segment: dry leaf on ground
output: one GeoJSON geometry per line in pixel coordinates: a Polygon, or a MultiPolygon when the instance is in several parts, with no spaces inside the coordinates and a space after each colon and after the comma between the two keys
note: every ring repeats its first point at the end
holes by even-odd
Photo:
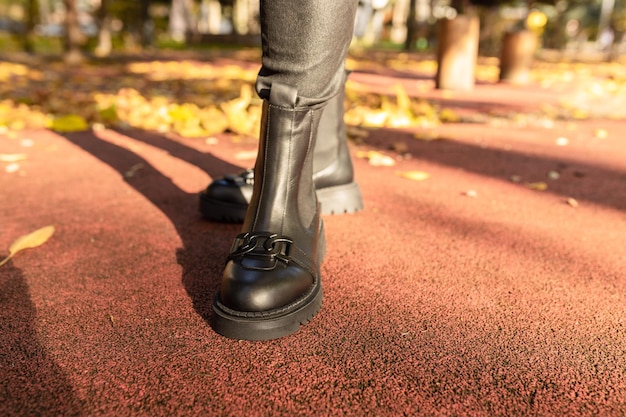
{"type": "Polygon", "coordinates": [[[429,178],[430,174],[426,172],[420,171],[406,171],[404,172],[397,172],[397,176],[398,175],[404,178],[415,181],[423,181],[429,178]]]}
{"type": "Polygon", "coordinates": [[[438,132],[434,130],[422,130],[424,131],[419,131],[414,133],[413,137],[418,140],[426,141],[430,141],[439,140],[440,136],[438,132]]]}
{"type": "Polygon", "coordinates": [[[529,183],[528,182],[527,187],[533,190],[540,191],[544,191],[548,189],[548,187],[547,183],[543,182],[535,182],[533,183],[529,183]]]}
{"type": "Polygon", "coordinates": [[[604,129],[600,128],[595,131],[595,137],[601,139],[606,139],[608,136],[608,131],[604,129]]]}
{"type": "Polygon", "coordinates": [[[134,165],[128,170],[123,174],[124,178],[130,178],[134,177],[137,172],[146,167],[145,166],[143,163],[138,163],[134,165]]]}
{"type": "Polygon", "coordinates": [[[240,151],[235,154],[235,159],[240,160],[252,160],[256,159],[258,152],[257,150],[252,150],[250,151],[240,151]]]}
{"type": "Polygon", "coordinates": [[[27,159],[27,155],[25,154],[19,153],[21,154],[0,154],[0,162],[16,162],[21,161],[27,159]]]}
{"type": "Polygon", "coordinates": [[[5,172],[9,173],[13,173],[19,171],[20,167],[20,164],[18,163],[9,163],[5,168],[5,172]]]}
{"type": "Polygon", "coordinates": [[[573,207],[578,207],[579,205],[578,201],[576,199],[569,197],[571,198],[567,198],[566,203],[567,201],[567,204],[573,207]]]}
{"type": "Polygon", "coordinates": [[[560,137],[556,139],[556,145],[559,146],[567,146],[569,143],[569,139],[564,137],[560,137]]]}
{"type": "Polygon", "coordinates": [[[50,126],[51,129],[62,133],[67,133],[80,131],[84,131],[89,129],[89,125],[85,118],[79,115],[75,114],[70,114],[55,118],[52,122],[50,126]]]}
{"type": "Polygon", "coordinates": [[[0,262],[0,266],[4,265],[7,262],[17,253],[25,249],[34,248],[39,246],[46,242],[53,234],[55,230],[54,226],[49,225],[27,234],[20,237],[13,242],[9,248],[9,255],[0,262]]]}
{"type": "Polygon", "coordinates": [[[391,166],[395,165],[395,161],[392,157],[388,156],[376,151],[360,151],[356,153],[358,158],[367,159],[370,165],[375,166],[391,166]]]}
{"type": "Polygon", "coordinates": [[[552,180],[558,180],[560,177],[560,173],[557,171],[556,171],[553,170],[548,172],[548,178],[552,180]]]}

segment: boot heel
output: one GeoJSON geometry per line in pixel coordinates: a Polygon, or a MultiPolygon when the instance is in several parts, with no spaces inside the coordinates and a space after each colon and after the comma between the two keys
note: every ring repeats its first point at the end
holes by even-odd
{"type": "Polygon", "coordinates": [[[325,259],[327,247],[326,242],[325,234],[324,225],[323,221],[320,220],[320,233],[318,243],[318,264],[321,265],[325,259]]]}
{"type": "Polygon", "coordinates": [[[355,182],[352,183],[319,189],[316,191],[318,199],[321,204],[321,213],[325,215],[334,214],[352,213],[360,211],[363,209],[363,203],[359,185],[355,182]]]}

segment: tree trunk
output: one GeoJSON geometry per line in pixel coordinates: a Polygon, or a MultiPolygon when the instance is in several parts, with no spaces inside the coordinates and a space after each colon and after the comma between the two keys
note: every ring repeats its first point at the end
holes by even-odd
{"type": "Polygon", "coordinates": [[[65,28],[65,48],[64,61],[68,64],[76,64],[81,62],[85,59],[81,48],[83,41],[83,36],[80,30],[78,19],[77,0],[63,0],[66,7],[65,28]]]}
{"type": "Polygon", "coordinates": [[[407,29],[406,25],[407,21],[407,17],[409,12],[409,0],[396,0],[393,6],[392,19],[392,27],[390,33],[390,40],[395,43],[399,43],[406,42],[407,34],[407,29]]]}
{"type": "Polygon", "coordinates": [[[46,24],[50,23],[50,16],[51,12],[50,9],[51,7],[48,1],[49,0],[38,0],[37,3],[39,21],[43,24],[46,24]]]}
{"type": "Polygon", "coordinates": [[[110,19],[108,7],[108,0],[101,0],[101,3],[97,13],[97,19],[99,27],[98,36],[98,44],[95,50],[95,54],[100,57],[109,56],[112,50],[112,37],[110,25],[110,19]]]}
{"type": "Polygon", "coordinates": [[[142,48],[147,48],[153,45],[154,29],[154,24],[152,20],[149,12],[150,0],[140,0],[140,12],[139,16],[140,26],[140,36],[141,44],[142,48]]]}
{"type": "Polygon", "coordinates": [[[405,44],[404,49],[408,51],[412,49],[414,44],[415,39],[416,25],[416,0],[410,0],[409,6],[409,10],[406,25],[407,30],[405,44]]]}
{"type": "Polygon", "coordinates": [[[188,33],[193,31],[193,23],[192,0],[172,0],[169,21],[169,32],[172,39],[178,42],[184,42],[188,33]]]}
{"type": "Polygon", "coordinates": [[[457,12],[459,14],[465,14],[467,9],[469,6],[469,0],[452,0],[450,4],[457,12]]]}
{"type": "Polygon", "coordinates": [[[521,85],[526,84],[530,81],[530,70],[538,42],[537,35],[529,30],[510,31],[505,34],[502,45],[500,65],[500,81],[521,85]]]}
{"type": "Polygon", "coordinates": [[[34,53],[34,45],[33,43],[35,35],[34,31],[38,16],[38,5],[37,0],[28,0],[26,14],[27,12],[26,21],[26,25],[25,32],[23,35],[23,46],[24,50],[28,53],[34,53]]]}
{"type": "Polygon", "coordinates": [[[438,24],[438,42],[437,60],[438,66],[436,78],[436,85],[438,89],[461,90],[472,90],[475,84],[475,70],[478,53],[479,31],[480,27],[479,18],[475,16],[459,15],[453,19],[441,19],[438,24]]]}

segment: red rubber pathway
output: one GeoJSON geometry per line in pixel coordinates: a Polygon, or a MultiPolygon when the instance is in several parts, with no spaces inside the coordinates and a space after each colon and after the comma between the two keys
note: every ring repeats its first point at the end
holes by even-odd
{"type": "MultiPolygon", "coordinates": [[[[359,157],[354,162],[367,209],[359,214],[325,218],[329,252],[322,269],[326,300],[316,320],[289,337],[269,342],[234,341],[220,337],[209,327],[210,301],[217,286],[227,251],[240,226],[203,222],[197,211],[197,193],[212,178],[253,162],[237,158],[238,152],[254,150],[254,143],[235,143],[223,135],[216,144],[137,131],[97,131],[62,135],[48,131],[21,132],[16,138],[0,137],[3,153],[27,153],[16,172],[0,171],[0,247],[3,257],[15,238],[52,223],[57,231],[45,245],[21,252],[0,269],[0,415],[5,416],[498,416],[621,416],[626,414],[626,163],[625,121],[558,122],[551,128],[511,123],[450,124],[439,128],[440,141],[422,141],[401,130],[374,130],[364,142],[351,144],[353,152],[375,150],[394,156],[389,147],[411,154],[390,166],[374,166],[359,157]],[[429,173],[425,181],[412,181],[397,174],[408,170],[429,173]],[[542,191],[526,185],[542,182],[548,187],[542,191]]],[[[542,89],[480,84],[473,93],[456,94],[451,107],[481,110],[534,107],[559,98],[542,89]]],[[[378,87],[398,81],[386,77],[356,72],[352,79],[378,87]]],[[[447,97],[430,89],[424,95],[447,97]]]]}

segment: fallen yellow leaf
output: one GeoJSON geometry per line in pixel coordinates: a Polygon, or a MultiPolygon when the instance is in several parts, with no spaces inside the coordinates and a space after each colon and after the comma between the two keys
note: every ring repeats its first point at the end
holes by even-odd
{"type": "Polygon", "coordinates": [[[426,172],[420,171],[407,171],[403,172],[397,172],[398,175],[404,178],[415,181],[423,181],[429,178],[430,174],[426,172]]]}
{"type": "Polygon", "coordinates": [[[86,120],[82,116],[75,114],[68,114],[70,115],[61,116],[53,120],[50,127],[53,130],[64,133],[83,131],[89,129],[89,125],[86,120]]]}
{"type": "Polygon", "coordinates": [[[426,130],[414,133],[413,137],[416,139],[424,141],[432,141],[440,139],[439,133],[437,131],[433,130],[426,130]]]}
{"type": "Polygon", "coordinates": [[[574,109],[572,113],[572,117],[575,119],[582,120],[589,118],[589,114],[586,110],[582,109],[574,109]]]}
{"type": "Polygon", "coordinates": [[[362,125],[369,127],[380,127],[384,126],[389,114],[384,110],[372,110],[366,112],[363,117],[362,125]]]}
{"type": "Polygon", "coordinates": [[[441,110],[439,114],[439,118],[442,122],[447,123],[459,123],[461,119],[457,112],[452,109],[448,108],[445,108],[441,110]]]}
{"type": "Polygon", "coordinates": [[[533,190],[539,191],[543,191],[547,190],[548,186],[547,183],[543,182],[535,182],[533,183],[529,183],[528,182],[527,187],[533,190]]]}
{"type": "Polygon", "coordinates": [[[579,205],[578,201],[576,199],[569,197],[571,198],[567,198],[566,203],[567,201],[567,204],[573,207],[578,207],[579,205]]]}
{"type": "Polygon", "coordinates": [[[221,109],[226,116],[229,123],[229,128],[232,132],[240,134],[249,135],[254,132],[255,127],[253,119],[251,121],[247,110],[251,103],[252,95],[252,87],[247,84],[242,85],[239,97],[227,102],[221,103],[221,109]]]}
{"type": "Polygon", "coordinates": [[[49,225],[27,234],[20,237],[13,242],[9,248],[9,255],[0,262],[0,267],[6,263],[17,253],[25,249],[38,247],[47,241],[53,234],[55,230],[54,226],[49,225]]]}
{"type": "Polygon", "coordinates": [[[358,158],[367,159],[371,166],[391,166],[395,165],[394,159],[388,156],[376,151],[360,151],[356,153],[358,158]]]}
{"type": "Polygon", "coordinates": [[[607,130],[599,128],[599,129],[596,130],[595,134],[596,138],[602,139],[606,139],[608,137],[608,133],[607,130]]]}
{"type": "Polygon", "coordinates": [[[114,123],[118,121],[119,119],[117,112],[117,110],[114,104],[111,104],[111,105],[105,108],[101,109],[99,109],[99,115],[101,120],[106,123],[114,123]]]}
{"type": "Polygon", "coordinates": [[[559,137],[558,139],[557,137],[556,144],[558,146],[567,146],[569,143],[569,139],[565,137],[559,137]]]}
{"type": "Polygon", "coordinates": [[[560,177],[560,173],[557,171],[556,171],[553,170],[548,172],[548,178],[552,180],[558,180],[560,177]]]}
{"type": "Polygon", "coordinates": [[[402,84],[396,84],[393,89],[396,94],[397,106],[400,111],[409,113],[411,110],[411,100],[408,94],[402,84]]]}
{"type": "Polygon", "coordinates": [[[23,154],[19,153],[21,154],[0,154],[0,162],[16,162],[24,160],[27,158],[27,154],[23,154]]]}
{"type": "Polygon", "coordinates": [[[251,160],[256,159],[258,151],[254,150],[250,150],[252,151],[241,151],[236,153],[234,157],[238,160],[251,160]]]}
{"type": "Polygon", "coordinates": [[[18,163],[9,163],[5,168],[5,172],[9,173],[13,173],[18,171],[20,168],[20,164],[18,163]]]}
{"type": "Polygon", "coordinates": [[[9,128],[12,130],[17,131],[24,130],[26,126],[26,122],[24,120],[18,119],[11,122],[10,121],[9,128]]]}
{"type": "Polygon", "coordinates": [[[142,169],[146,167],[145,166],[143,163],[138,163],[134,165],[128,170],[123,174],[124,178],[130,178],[134,177],[137,172],[142,169]]]}

